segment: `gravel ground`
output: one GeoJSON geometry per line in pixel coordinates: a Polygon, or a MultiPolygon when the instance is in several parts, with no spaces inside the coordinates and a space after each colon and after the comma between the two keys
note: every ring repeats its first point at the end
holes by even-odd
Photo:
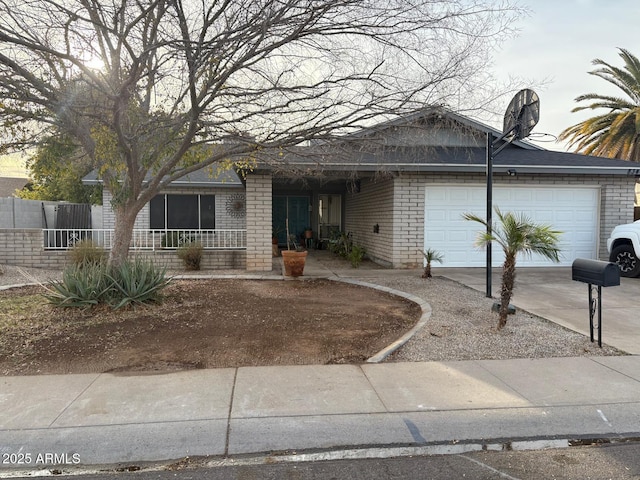
{"type": "Polygon", "coordinates": [[[7,265],[0,265],[0,288],[8,286],[35,283],[45,283],[49,281],[58,280],[61,278],[61,272],[58,270],[53,270],[30,268],[26,268],[7,265]]]}
{"type": "MultiPolygon", "coordinates": [[[[510,315],[506,327],[499,332],[496,328],[498,315],[490,310],[494,300],[486,298],[482,293],[443,277],[435,277],[431,279],[422,279],[419,274],[389,275],[380,270],[380,275],[368,276],[362,280],[407,292],[425,299],[432,306],[432,314],[425,328],[418,333],[386,361],[426,361],[530,358],[606,355],[620,355],[625,353],[606,345],[600,348],[587,337],[524,311],[518,310],[515,315],[510,315]]],[[[0,276],[0,286],[29,283],[59,279],[61,273],[55,270],[27,269],[6,265],[1,267],[3,272],[0,276]]]]}
{"type": "Polygon", "coordinates": [[[506,327],[497,331],[498,315],[490,310],[495,300],[486,297],[480,292],[443,277],[424,279],[417,276],[378,277],[366,279],[368,281],[410,293],[425,299],[432,306],[432,314],[425,328],[419,332],[402,348],[391,357],[388,361],[431,361],[563,357],[571,356],[620,355],[625,353],[606,345],[600,348],[587,337],[547,320],[518,309],[516,314],[509,316],[506,327]]]}

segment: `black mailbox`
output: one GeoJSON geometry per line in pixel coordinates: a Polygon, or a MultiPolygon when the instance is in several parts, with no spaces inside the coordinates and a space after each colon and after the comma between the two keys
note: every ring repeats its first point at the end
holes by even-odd
{"type": "Polygon", "coordinates": [[[583,259],[577,258],[572,265],[572,280],[578,281],[602,287],[616,286],[620,285],[620,270],[617,264],[608,262],[588,259],[583,259]]]}

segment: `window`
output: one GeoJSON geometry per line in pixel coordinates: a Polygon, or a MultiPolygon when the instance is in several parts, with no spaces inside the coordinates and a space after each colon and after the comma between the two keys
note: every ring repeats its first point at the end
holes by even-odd
{"type": "Polygon", "coordinates": [[[150,228],[155,229],[215,229],[215,195],[162,194],[154,197],[150,202],[150,228]]]}

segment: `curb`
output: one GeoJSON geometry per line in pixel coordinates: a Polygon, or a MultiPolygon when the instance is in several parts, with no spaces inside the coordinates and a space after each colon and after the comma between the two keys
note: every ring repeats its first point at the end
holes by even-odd
{"type": "Polygon", "coordinates": [[[379,459],[420,456],[461,455],[474,452],[529,451],[631,443],[640,441],[640,432],[630,432],[613,436],[601,435],[534,437],[479,439],[417,445],[367,445],[346,448],[340,447],[319,450],[315,449],[297,451],[271,452],[227,456],[187,457],[157,461],[124,462],[116,464],[99,464],[75,467],[53,466],[38,469],[0,470],[0,479],[65,475],[69,476],[100,475],[129,472],[153,472],[166,471],[174,466],[197,468],[209,468],[251,465],[264,465],[329,461],[379,459]]]}

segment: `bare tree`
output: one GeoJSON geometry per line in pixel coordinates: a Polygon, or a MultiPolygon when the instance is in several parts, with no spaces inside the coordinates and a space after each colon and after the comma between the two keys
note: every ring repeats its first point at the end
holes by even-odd
{"type": "Polygon", "coordinates": [[[0,90],[5,148],[31,145],[56,128],[72,137],[89,157],[112,196],[116,220],[111,262],[120,263],[127,255],[135,218],[143,206],[162,188],[188,173],[213,164],[225,169],[238,159],[278,162],[278,150],[313,139],[328,138],[371,124],[374,120],[401,114],[429,104],[441,104],[461,89],[468,89],[491,43],[505,33],[516,10],[508,4],[482,0],[223,0],[208,2],[192,0],[0,0],[0,90]]]}

